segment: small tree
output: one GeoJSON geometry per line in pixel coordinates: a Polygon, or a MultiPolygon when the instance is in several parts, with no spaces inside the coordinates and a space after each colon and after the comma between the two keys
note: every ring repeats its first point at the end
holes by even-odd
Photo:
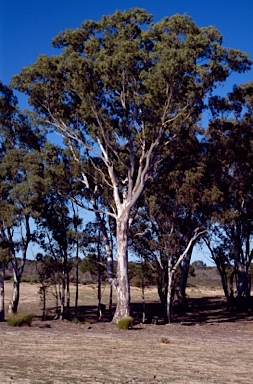
{"type": "Polygon", "coordinates": [[[100,227],[97,222],[95,223],[90,222],[90,223],[86,225],[85,230],[86,237],[85,242],[87,242],[87,246],[84,253],[85,257],[81,263],[81,268],[82,272],[90,272],[95,279],[97,284],[98,313],[98,317],[102,317],[102,307],[101,303],[102,297],[102,284],[106,282],[107,276],[107,271],[106,258],[104,253],[102,249],[103,237],[101,236],[100,227]]]}
{"type": "Polygon", "coordinates": [[[68,314],[70,303],[70,293],[69,284],[70,286],[69,274],[73,266],[72,261],[69,256],[75,244],[75,240],[73,236],[73,223],[72,219],[69,215],[69,212],[66,200],[51,192],[47,197],[46,208],[37,222],[38,225],[36,234],[37,240],[42,249],[44,249],[50,257],[49,261],[56,261],[60,266],[60,272],[58,283],[61,288],[60,295],[60,320],[64,319],[68,314]]]}
{"type": "Polygon", "coordinates": [[[46,300],[48,291],[52,286],[54,290],[54,295],[56,299],[56,310],[58,306],[58,300],[59,294],[58,290],[59,282],[59,278],[61,274],[61,266],[59,260],[55,259],[51,256],[39,254],[38,253],[36,257],[36,268],[40,283],[39,292],[43,306],[42,311],[42,319],[45,320],[46,316],[46,300]]]}

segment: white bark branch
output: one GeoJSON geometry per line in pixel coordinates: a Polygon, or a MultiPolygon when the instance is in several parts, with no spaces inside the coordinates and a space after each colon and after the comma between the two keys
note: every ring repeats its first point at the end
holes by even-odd
{"type": "Polygon", "coordinates": [[[175,265],[173,266],[172,271],[174,271],[175,272],[177,268],[190,249],[192,246],[200,236],[207,232],[207,230],[202,230],[204,231],[196,232],[195,234],[190,240],[185,250],[178,259],[175,265]]]}

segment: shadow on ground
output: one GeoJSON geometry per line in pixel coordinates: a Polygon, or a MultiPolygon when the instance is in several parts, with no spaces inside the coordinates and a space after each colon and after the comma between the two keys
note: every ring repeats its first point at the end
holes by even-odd
{"type": "MultiPolygon", "coordinates": [[[[174,318],[173,322],[188,325],[193,325],[199,323],[203,324],[207,323],[236,322],[248,320],[249,321],[253,321],[253,307],[251,304],[251,309],[228,308],[224,297],[220,296],[213,296],[215,297],[191,298],[189,299],[187,307],[176,307],[174,311],[174,318]]],[[[92,322],[107,322],[111,321],[115,308],[113,307],[111,311],[107,308],[103,312],[102,318],[99,318],[97,306],[79,306],[76,311],[74,307],[70,307],[67,316],[69,320],[77,319],[82,322],[87,321],[92,322]]],[[[158,302],[153,302],[145,304],[145,322],[159,325],[164,323],[163,320],[163,310],[161,304],[158,302]]],[[[130,305],[132,314],[135,323],[141,323],[143,316],[143,303],[134,303],[130,305]]],[[[51,320],[54,318],[53,311],[55,314],[56,308],[51,308],[52,315],[47,315],[47,320],[51,320]]]]}

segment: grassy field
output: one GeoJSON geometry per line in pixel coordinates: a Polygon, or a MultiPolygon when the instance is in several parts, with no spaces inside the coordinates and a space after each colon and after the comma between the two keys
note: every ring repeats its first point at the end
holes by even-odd
{"type": "MultiPolygon", "coordinates": [[[[187,290],[191,300],[191,305],[182,319],[186,319],[190,322],[181,322],[180,314],[176,316],[176,323],[169,325],[137,324],[128,331],[119,331],[114,324],[107,322],[95,322],[92,316],[90,324],[74,324],[68,321],[50,320],[43,322],[37,317],[31,327],[9,328],[6,323],[0,323],[0,383],[45,384],[76,384],[145,383],[149,384],[174,383],[180,384],[207,383],[228,384],[226,383],[253,384],[253,367],[252,363],[253,347],[253,314],[228,314],[223,304],[222,291],[213,289],[193,287],[187,290]]],[[[41,312],[41,305],[36,284],[22,283],[20,309],[24,312],[32,311],[38,316],[41,312]]],[[[79,305],[86,311],[96,307],[96,290],[90,286],[81,286],[79,305]]],[[[155,289],[148,289],[146,293],[146,299],[152,309],[158,308],[158,297],[155,289]]],[[[141,291],[135,287],[131,293],[135,309],[141,302],[141,291]]],[[[11,293],[11,283],[6,283],[6,299],[11,293]]],[[[106,287],[103,293],[103,302],[107,304],[108,290],[106,287]]]]}

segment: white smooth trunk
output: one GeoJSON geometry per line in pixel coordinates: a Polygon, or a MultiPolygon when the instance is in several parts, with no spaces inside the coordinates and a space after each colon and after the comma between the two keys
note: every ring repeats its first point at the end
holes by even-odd
{"type": "Polygon", "coordinates": [[[118,256],[117,273],[117,305],[115,313],[113,319],[114,322],[118,322],[122,318],[130,315],[130,288],[128,272],[128,230],[129,214],[126,210],[117,220],[117,252],[118,256]]]}
{"type": "Polygon", "coordinates": [[[17,312],[18,304],[19,304],[20,286],[20,277],[16,268],[13,268],[13,289],[12,296],[11,300],[9,304],[8,313],[9,315],[17,312]]]}
{"type": "Polygon", "coordinates": [[[168,270],[168,282],[167,301],[167,322],[170,323],[172,322],[173,318],[173,311],[174,293],[174,281],[175,273],[174,269],[173,269],[169,267],[168,270]]]}

